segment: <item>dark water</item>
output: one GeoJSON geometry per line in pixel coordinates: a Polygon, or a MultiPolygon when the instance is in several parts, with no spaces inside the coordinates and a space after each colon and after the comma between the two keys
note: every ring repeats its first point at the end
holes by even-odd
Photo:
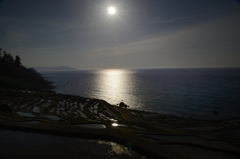
{"type": "Polygon", "coordinates": [[[137,153],[134,151],[128,149],[128,147],[109,141],[93,140],[81,138],[56,136],[48,135],[33,133],[22,132],[7,130],[0,129],[0,159],[61,159],[76,159],[74,158],[89,159],[95,158],[102,159],[111,158],[120,159],[124,158],[139,159],[139,158],[146,159],[146,157],[137,153]]]}
{"type": "Polygon", "coordinates": [[[240,110],[240,69],[222,69],[157,69],[135,70],[108,70],[86,71],[56,72],[43,72],[42,74],[50,80],[54,82],[57,87],[56,92],[61,93],[70,94],[94,98],[103,99],[112,104],[115,104],[123,101],[132,108],[142,110],[147,110],[159,112],[163,112],[169,114],[191,116],[201,118],[215,119],[239,116],[240,110]],[[215,110],[220,114],[214,113],[215,110]]]}

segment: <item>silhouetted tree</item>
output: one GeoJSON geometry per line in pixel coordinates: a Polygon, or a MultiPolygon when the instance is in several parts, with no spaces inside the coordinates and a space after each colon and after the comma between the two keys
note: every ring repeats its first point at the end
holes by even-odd
{"type": "Polygon", "coordinates": [[[13,63],[14,63],[14,59],[10,53],[8,53],[8,62],[13,63]]]}
{"type": "Polygon", "coordinates": [[[5,51],[3,51],[3,54],[2,59],[7,60],[7,52],[5,51]]]}
{"type": "Polygon", "coordinates": [[[53,88],[52,83],[44,79],[37,71],[32,68],[27,69],[29,68],[24,67],[21,63],[21,59],[18,55],[13,58],[13,56],[5,51],[2,52],[2,49],[0,49],[0,54],[1,52],[0,59],[0,89],[4,88],[5,89],[18,89],[22,90],[43,91],[51,91],[53,88]]]}
{"type": "Polygon", "coordinates": [[[16,66],[20,66],[21,64],[21,60],[19,56],[17,55],[15,58],[14,65],[16,66]]]}
{"type": "Polygon", "coordinates": [[[15,62],[14,61],[14,60],[11,54],[6,52],[7,51],[3,51],[3,57],[2,58],[8,62],[11,63],[15,62]]]}
{"type": "Polygon", "coordinates": [[[1,56],[2,52],[1,54],[2,48],[0,48],[0,59],[2,55],[1,56]]]}

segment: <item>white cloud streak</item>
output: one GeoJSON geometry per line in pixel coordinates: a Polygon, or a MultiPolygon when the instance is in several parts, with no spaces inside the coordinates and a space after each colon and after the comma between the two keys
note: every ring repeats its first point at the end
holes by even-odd
{"type": "Polygon", "coordinates": [[[128,44],[116,47],[102,48],[95,49],[92,57],[99,58],[103,58],[116,56],[123,59],[131,59],[135,65],[137,67],[143,64],[154,67],[166,67],[170,66],[175,67],[186,67],[191,66],[200,67],[231,66],[236,67],[236,66],[240,67],[240,57],[239,53],[240,47],[240,40],[238,36],[240,32],[238,28],[240,28],[240,23],[230,19],[230,20],[223,19],[221,20],[209,23],[179,31],[170,35],[162,36],[156,38],[148,39],[139,42],[128,44]],[[142,61],[143,63],[135,62],[137,61],[142,61]]]}
{"type": "Polygon", "coordinates": [[[166,23],[175,22],[181,20],[193,18],[198,17],[198,15],[192,15],[190,16],[185,16],[169,19],[162,19],[158,17],[159,18],[155,18],[152,22],[149,23],[152,24],[159,24],[166,23]]]}

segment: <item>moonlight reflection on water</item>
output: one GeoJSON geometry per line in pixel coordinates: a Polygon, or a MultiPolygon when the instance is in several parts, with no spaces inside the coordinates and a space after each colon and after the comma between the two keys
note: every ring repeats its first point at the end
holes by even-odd
{"type": "Polygon", "coordinates": [[[99,99],[102,99],[111,104],[116,104],[122,101],[131,107],[130,109],[147,110],[182,116],[190,116],[199,118],[214,119],[220,119],[238,116],[240,102],[239,98],[240,90],[240,76],[239,69],[149,69],[145,70],[119,69],[109,69],[105,70],[92,70],[80,71],[58,72],[50,72],[43,75],[49,77],[49,80],[55,82],[56,90],[57,93],[61,93],[70,94],[99,99]],[[215,110],[219,112],[219,115],[214,114],[215,110]]]}
{"type": "Polygon", "coordinates": [[[97,90],[101,90],[101,92],[95,91],[93,92],[92,96],[95,97],[106,97],[103,99],[106,99],[108,101],[117,103],[121,102],[118,100],[120,99],[124,101],[132,101],[135,99],[133,98],[132,97],[131,92],[135,89],[133,84],[134,82],[129,73],[131,72],[127,70],[117,69],[111,69],[109,70],[102,70],[96,73],[98,74],[97,78],[94,81],[94,85],[97,90]]]}

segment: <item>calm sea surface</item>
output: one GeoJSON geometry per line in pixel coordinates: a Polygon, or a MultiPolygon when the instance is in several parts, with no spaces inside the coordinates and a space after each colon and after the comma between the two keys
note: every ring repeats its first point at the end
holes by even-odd
{"type": "Polygon", "coordinates": [[[118,69],[114,70],[77,71],[63,72],[42,72],[43,76],[49,80],[54,82],[57,87],[55,90],[58,93],[77,95],[87,97],[102,99],[112,104],[116,104],[122,101],[134,109],[154,111],[169,114],[189,116],[200,118],[216,119],[239,116],[240,110],[240,69],[156,69],[134,70],[123,70],[118,69]],[[216,111],[220,114],[214,113],[216,111]]]}

